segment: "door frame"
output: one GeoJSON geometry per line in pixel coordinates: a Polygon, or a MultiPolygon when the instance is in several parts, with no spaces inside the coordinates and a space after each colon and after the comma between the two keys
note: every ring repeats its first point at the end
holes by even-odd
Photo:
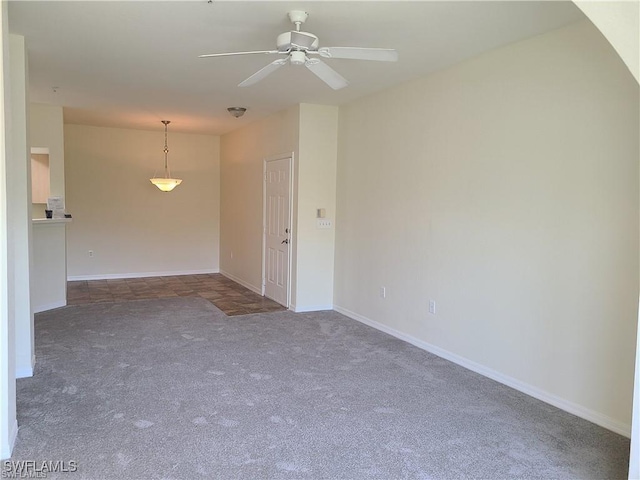
{"type": "Polygon", "coordinates": [[[261,293],[265,297],[266,279],[266,260],[267,262],[266,247],[267,209],[266,200],[266,177],[267,163],[280,160],[289,160],[289,224],[289,238],[287,284],[286,291],[287,297],[286,304],[286,308],[291,309],[291,280],[294,238],[293,229],[293,219],[294,179],[295,151],[289,153],[279,154],[263,158],[262,189],[262,205],[263,209],[262,236],[262,270],[261,293]]]}

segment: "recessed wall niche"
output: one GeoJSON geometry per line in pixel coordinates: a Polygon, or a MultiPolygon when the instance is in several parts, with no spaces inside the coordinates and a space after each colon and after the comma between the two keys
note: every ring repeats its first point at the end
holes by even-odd
{"type": "Polygon", "coordinates": [[[32,191],[32,203],[37,204],[46,204],[47,200],[50,195],[50,176],[49,153],[49,149],[42,147],[33,147],[31,150],[31,169],[32,191]]]}

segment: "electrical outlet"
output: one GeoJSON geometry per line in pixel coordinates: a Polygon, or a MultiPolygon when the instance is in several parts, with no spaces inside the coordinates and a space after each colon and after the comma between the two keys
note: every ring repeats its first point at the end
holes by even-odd
{"type": "Polygon", "coordinates": [[[380,297],[382,298],[386,298],[386,287],[382,286],[384,287],[380,287],[380,297]]]}
{"type": "Polygon", "coordinates": [[[317,228],[320,229],[329,229],[333,226],[331,220],[324,218],[318,218],[317,221],[317,228]]]}
{"type": "Polygon", "coordinates": [[[436,313],[436,304],[435,300],[430,299],[429,302],[429,313],[435,315],[436,313]]]}
{"type": "Polygon", "coordinates": [[[93,250],[89,250],[88,252],[88,256],[90,257],[94,257],[94,252],[93,250]]]}

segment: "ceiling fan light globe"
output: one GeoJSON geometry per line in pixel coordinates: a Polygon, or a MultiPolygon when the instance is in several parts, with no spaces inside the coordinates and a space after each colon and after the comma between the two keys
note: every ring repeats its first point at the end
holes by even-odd
{"type": "Polygon", "coordinates": [[[290,55],[290,61],[292,65],[304,65],[307,60],[307,58],[304,51],[292,51],[290,55]]]}

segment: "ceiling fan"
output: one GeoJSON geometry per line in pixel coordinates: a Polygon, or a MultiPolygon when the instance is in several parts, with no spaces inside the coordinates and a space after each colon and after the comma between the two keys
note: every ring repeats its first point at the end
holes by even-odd
{"type": "Polygon", "coordinates": [[[397,61],[398,57],[397,51],[393,49],[348,47],[325,47],[319,48],[319,41],[317,36],[299,29],[309,16],[307,12],[296,10],[288,12],[289,19],[295,26],[295,30],[283,33],[278,36],[276,41],[277,49],[273,50],[219,53],[200,55],[199,58],[262,54],[275,54],[281,56],[240,83],[238,86],[245,87],[255,84],[288,62],[294,65],[303,65],[333,89],[337,90],[347,86],[349,82],[337,72],[319,58],[314,57],[382,61],[397,61]]]}

